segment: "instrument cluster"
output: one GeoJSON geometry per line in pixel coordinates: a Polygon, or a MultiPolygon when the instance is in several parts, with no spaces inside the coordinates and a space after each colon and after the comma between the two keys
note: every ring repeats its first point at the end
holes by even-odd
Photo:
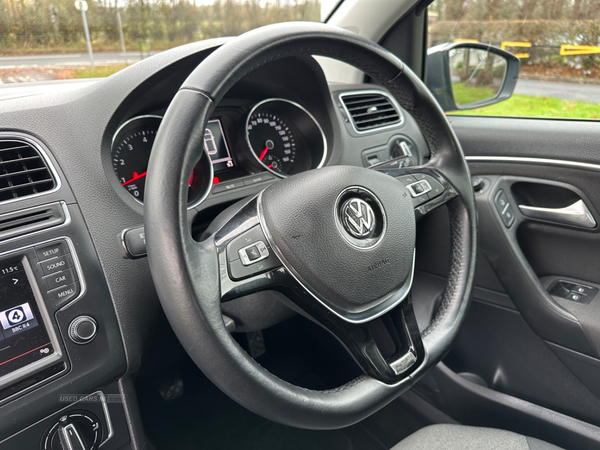
{"type": "MultiPolygon", "coordinates": [[[[230,109],[216,109],[214,116],[209,121],[205,130],[203,151],[210,157],[211,164],[207,164],[208,158],[202,158],[190,175],[188,202],[192,206],[199,204],[208,194],[214,184],[251,174],[267,171],[278,177],[284,177],[323,166],[327,158],[327,141],[321,126],[311,113],[300,104],[281,98],[271,98],[259,102],[248,109],[243,109],[242,114],[232,114],[230,109]]],[[[162,115],[141,115],[129,119],[120,126],[113,137],[111,155],[113,170],[123,188],[139,202],[143,204],[147,169],[151,150],[162,119],[162,115]]]]}

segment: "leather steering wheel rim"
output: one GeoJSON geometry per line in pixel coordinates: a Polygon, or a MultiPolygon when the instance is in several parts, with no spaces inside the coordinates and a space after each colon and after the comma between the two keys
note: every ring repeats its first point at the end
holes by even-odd
{"type": "Polygon", "coordinates": [[[341,428],[358,422],[387,404],[409,388],[447,353],[465,317],[475,270],[477,225],[475,204],[468,168],[458,141],[439,105],[419,78],[395,56],[379,46],[349,31],[317,23],[285,23],[256,29],[229,41],[211,54],[190,74],[169,106],[155,141],[149,164],[145,208],[145,228],[151,273],[163,308],[176,334],[189,355],[208,378],[230,397],[252,411],[272,420],[292,426],[315,429],[341,428]],[[284,57],[309,55],[327,56],[353,65],[382,84],[416,120],[431,150],[431,158],[425,167],[442,170],[457,196],[447,203],[451,227],[451,254],[448,281],[439,309],[432,322],[421,334],[425,354],[416,370],[398,382],[389,385],[366,374],[334,390],[314,391],[289,384],[265,370],[238,345],[226,329],[221,315],[219,290],[220,270],[213,238],[198,243],[192,239],[187,219],[187,176],[202,156],[204,129],[215,107],[231,87],[245,75],[264,64],[284,57]]]}

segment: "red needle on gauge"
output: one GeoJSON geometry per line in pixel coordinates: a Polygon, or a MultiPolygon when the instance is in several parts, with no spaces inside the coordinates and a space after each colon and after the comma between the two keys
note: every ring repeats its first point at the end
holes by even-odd
{"type": "Polygon", "coordinates": [[[264,157],[265,157],[267,153],[270,150],[269,146],[266,146],[264,150],[262,152],[259,157],[259,160],[262,161],[264,157]]]}
{"type": "Polygon", "coordinates": [[[130,183],[135,181],[146,176],[147,172],[141,173],[143,174],[139,174],[136,172],[133,173],[133,178],[121,184],[123,185],[123,186],[130,183]]]}

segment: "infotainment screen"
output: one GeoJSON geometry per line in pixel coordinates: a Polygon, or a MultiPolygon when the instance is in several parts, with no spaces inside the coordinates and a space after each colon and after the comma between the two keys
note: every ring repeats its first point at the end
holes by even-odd
{"type": "Polygon", "coordinates": [[[208,122],[205,132],[204,139],[204,145],[207,152],[210,156],[213,166],[214,171],[216,172],[230,168],[234,165],[223,131],[221,123],[219,119],[213,119],[208,122]]]}
{"type": "Polygon", "coordinates": [[[54,348],[45,326],[37,303],[23,264],[24,259],[20,258],[12,260],[3,260],[0,264],[0,378],[21,368],[49,356],[54,353],[54,348]]]}

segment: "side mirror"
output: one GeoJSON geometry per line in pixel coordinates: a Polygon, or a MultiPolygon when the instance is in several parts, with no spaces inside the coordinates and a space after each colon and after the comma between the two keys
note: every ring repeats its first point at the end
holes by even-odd
{"type": "Polygon", "coordinates": [[[512,54],[499,48],[486,44],[466,42],[443,44],[428,49],[426,72],[426,84],[446,112],[450,111],[470,109],[490,105],[507,99],[512,95],[518,76],[520,65],[520,60],[512,54]]]}

